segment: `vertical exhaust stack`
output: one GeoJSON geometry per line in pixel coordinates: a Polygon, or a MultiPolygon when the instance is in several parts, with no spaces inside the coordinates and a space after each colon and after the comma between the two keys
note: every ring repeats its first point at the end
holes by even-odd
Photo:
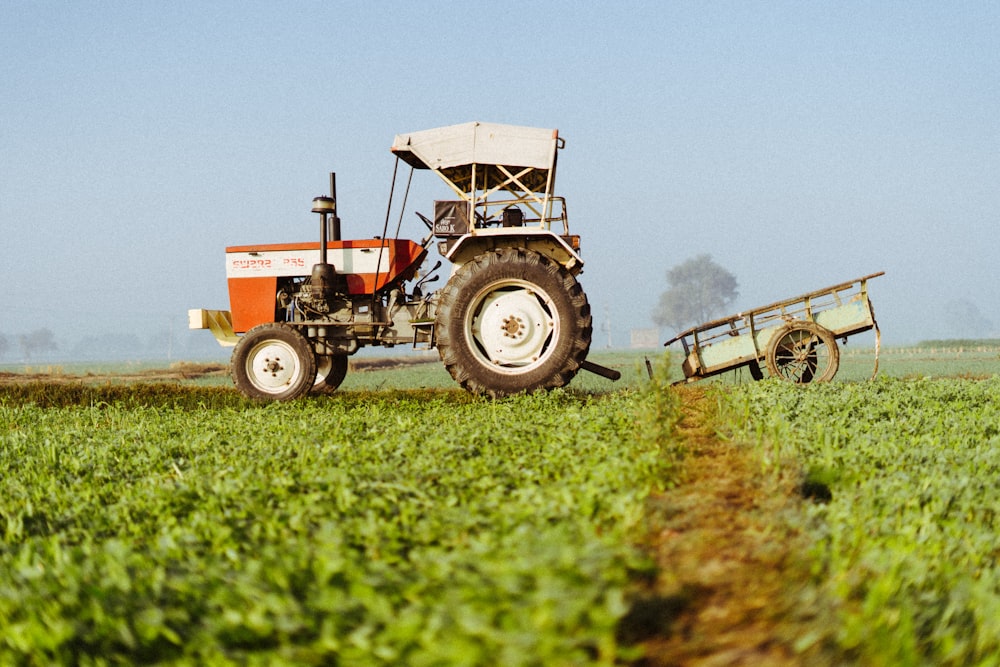
{"type": "Polygon", "coordinates": [[[328,240],[341,241],[340,220],[336,212],[336,174],[331,171],[330,176],[331,191],[330,196],[319,196],[314,198],[312,202],[312,212],[320,214],[321,219],[320,240],[320,264],[327,264],[327,246],[328,240]]]}
{"type": "Polygon", "coordinates": [[[340,222],[336,212],[336,180],[335,173],[330,174],[331,191],[330,196],[319,196],[314,198],[312,202],[312,212],[320,214],[321,221],[320,238],[320,263],[313,265],[310,280],[311,292],[317,296],[328,297],[338,290],[337,274],[335,267],[328,262],[328,240],[341,241],[340,222]]]}
{"type": "Polygon", "coordinates": [[[330,197],[333,201],[334,209],[332,213],[332,218],[329,220],[331,240],[336,241],[342,240],[341,233],[340,219],[336,212],[336,201],[337,197],[336,182],[336,176],[335,172],[330,172],[330,197]]]}

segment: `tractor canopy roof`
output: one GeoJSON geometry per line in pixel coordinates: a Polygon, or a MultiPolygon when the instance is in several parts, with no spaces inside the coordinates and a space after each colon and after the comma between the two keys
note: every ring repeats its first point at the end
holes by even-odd
{"type": "Polygon", "coordinates": [[[445,127],[397,135],[390,150],[413,168],[433,170],[460,191],[469,192],[478,189],[499,187],[509,191],[547,191],[554,179],[557,150],[564,145],[557,130],[478,122],[471,122],[445,127]]]}

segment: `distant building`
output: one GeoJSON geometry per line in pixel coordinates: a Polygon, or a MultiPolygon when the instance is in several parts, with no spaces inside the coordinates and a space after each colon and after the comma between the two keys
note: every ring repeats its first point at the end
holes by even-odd
{"type": "Polygon", "coordinates": [[[630,343],[630,347],[634,349],[645,349],[658,347],[663,343],[660,341],[659,328],[641,328],[639,329],[631,329],[630,343]]]}

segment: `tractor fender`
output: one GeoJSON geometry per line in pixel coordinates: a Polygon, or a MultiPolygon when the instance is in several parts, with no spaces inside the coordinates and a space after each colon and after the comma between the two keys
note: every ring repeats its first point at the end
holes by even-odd
{"type": "Polygon", "coordinates": [[[579,253],[579,236],[562,236],[546,229],[521,228],[515,230],[507,228],[476,229],[474,233],[466,234],[455,239],[443,242],[439,246],[440,254],[453,263],[455,270],[485,252],[499,248],[510,247],[519,247],[531,250],[551,259],[562,266],[573,275],[580,274],[584,263],[579,253]]]}

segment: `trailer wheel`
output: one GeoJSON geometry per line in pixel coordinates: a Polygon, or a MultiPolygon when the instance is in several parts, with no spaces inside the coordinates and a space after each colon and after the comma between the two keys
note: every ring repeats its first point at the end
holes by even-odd
{"type": "Polygon", "coordinates": [[[444,365],[455,380],[468,391],[497,398],[518,393],[565,386],[575,375],[588,354],[592,335],[592,320],[586,295],[577,280],[557,263],[539,253],[519,248],[501,248],[480,255],[457,270],[441,291],[436,316],[437,347],[444,365]]]}
{"type": "Polygon", "coordinates": [[[348,360],[347,355],[340,354],[336,355],[316,355],[316,377],[311,391],[318,393],[332,393],[339,387],[345,378],[348,370],[348,360]]]}
{"type": "Polygon", "coordinates": [[[267,323],[255,327],[241,337],[234,350],[231,363],[231,374],[237,389],[247,397],[260,400],[292,400],[308,392],[313,386],[316,376],[316,359],[308,339],[293,327],[276,323],[267,323]]]}
{"type": "Polygon", "coordinates": [[[788,324],[777,331],[769,343],[766,358],[768,369],[771,375],[794,383],[825,382],[833,379],[839,367],[839,350],[834,335],[829,330],[812,322],[802,321],[788,324]]]}

